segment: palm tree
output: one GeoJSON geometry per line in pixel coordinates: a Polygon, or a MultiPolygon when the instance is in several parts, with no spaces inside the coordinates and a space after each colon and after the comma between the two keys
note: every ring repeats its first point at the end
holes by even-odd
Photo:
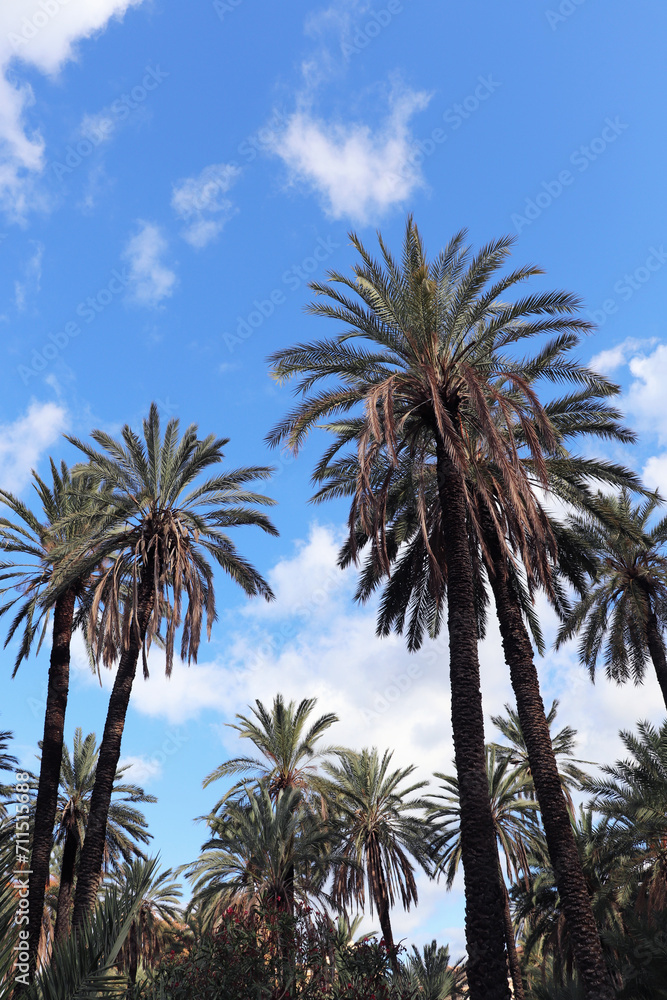
{"type": "MultiPolygon", "coordinates": [[[[121,954],[121,967],[127,969],[129,981],[133,985],[136,981],[139,964],[146,968],[153,964],[160,955],[160,944],[164,941],[166,932],[172,928],[179,915],[179,903],[182,893],[180,885],[172,879],[173,873],[171,869],[153,874],[141,897],[139,909],[133,922],[125,945],[121,954]]],[[[116,871],[116,880],[120,888],[132,882],[134,866],[126,861],[116,871]]]]}
{"type": "Polygon", "coordinates": [[[356,752],[349,750],[339,752],[337,765],[327,761],[322,766],[326,778],[325,791],[332,810],[332,838],[342,859],[334,868],[332,896],[335,905],[346,908],[351,902],[364,908],[367,894],[371,913],[377,911],[383,938],[393,964],[397,968],[396,951],[391,924],[390,911],[398,895],[405,910],[419,900],[415,876],[415,863],[429,874],[432,868],[425,800],[413,795],[427,785],[423,780],[406,786],[402,784],[416,771],[414,766],[389,770],[393,754],[387,751],[380,758],[376,748],[356,752]]]}
{"type": "Polygon", "coordinates": [[[250,596],[259,595],[271,600],[273,592],[258,572],[239,554],[225,530],[238,525],[255,525],[275,536],[276,530],[267,516],[257,508],[274,502],[248,489],[247,483],[270,476],[270,468],[253,467],[234,470],[197,482],[206,469],[221,462],[226,439],[198,438],[196,425],[191,425],[179,438],[179,421],[171,419],[162,434],[157,406],[153,403],[143,425],[143,441],[126,425],[118,442],[99,429],[91,435],[101,450],[75,439],[69,439],[89,458],[86,468],[95,484],[104,484],[107,496],[100,508],[99,525],[83,546],[64,546],[60,554],[56,593],[66,592],[76,569],[104,565],[93,590],[88,637],[96,664],[114,659],[117,648],[122,650],[110,699],[91,799],[89,821],[79,863],[73,920],[75,928],[94,904],[103,860],[108,812],[121,749],[122,733],[139,656],[143,659],[144,675],[148,672],[147,654],[152,640],[159,635],[163,621],[167,677],[172,671],[176,630],[182,625],[181,658],[196,661],[204,617],[208,634],[216,617],[213,574],[208,555],[250,596]]]}
{"type": "Polygon", "coordinates": [[[298,788],[286,788],[273,797],[265,784],[249,790],[246,801],[228,800],[220,817],[211,817],[210,824],[215,836],[204,845],[199,859],[187,869],[187,875],[193,882],[192,905],[196,905],[206,927],[214,926],[221,912],[230,907],[246,910],[263,906],[293,915],[297,899],[305,904],[313,900],[324,899],[324,883],[332,858],[329,848],[329,829],[315,818],[298,788]]]}
{"type": "MultiPolygon", "coordinates": [[[[349,520],[353,548],[357,522],[372,541],[385,572],[389,570],[385,514],[396,483],[412,468],[416,510],[434,595],[418,613],[437,614],[439,597],[446,589],[455,756],[462,801],[462,839],[471,997],[507,997],[501,899],[484,761],[484,739],[477,645],[480,616],[480,572],[475,571],[474,550],[481,546],[484,568],[490,568],[499,617],[510,615],[503,639],[532,761],[540,801],[562,795],[551,746],[522,612],[527,609],[511,585],[512,549],[518,549],[532,569],[532,582],[550,578],[549,559],[556,557],[556,539],[534,489],[553,485],[544,455],[558,455],[562,433],[557,420],[542,407],[531,384],[539,378],[555,381],[571,377],[597,398],[612,394],[617,389],[566,356],[588,324],[576,316],[577,298],[564,292],[535,294],[508,304],[502,300],[506,292],[539,269],[521,268],[485,287],[508,255],[512,239],[496,240],[471,260],[459,233],[432,265],[427,262],[417,229],[409,218],[400,268],[380,239],[383,263],[375,262],[355,236],[350,237],[362,259],[353,279],[331,272],[329,283],[310,286],[334,303],[314,303],[309,311],[348,324],[338,339],[301,345],[272,356],[273,374],[279,381],[302,375],[297,391],[306,397],[269,436],[274,445],[286,438],[296,451],[311,428],[328,418],[337,438],[316,468],[315,481],[325,479],[341,447],[356,442],[355,489],[349,520]],[[428,530],[427,478],[422,474],[431,456],[439,510],[445,512],[434,549],[428,530]],[[549,331],[556,337],[530,361],[517,360],[513,348],[520,340],[549,331]],[[526,641],[513,653],[508,641],[522,632],[526,641]],[[317,393],[312,391],[319,380],[335,380],[317,393]],[[339,289],[341,285],[357,294],[361,304],[339,289]],[[343,416],[357,407],[364,407],[360,417],[343,416]]],[[[578,932],[580,965],[591,997],[610,998],[601,949],[570,834],[565,801],[551,832],[560,877],[573,885],[566,904],[578,932]]],[[[605,408],[575,393],[558,404],[582,433],[605,408]]],[[[408,599],[414,588],[407,584],[403,594],[408,599]]]]}
{"type": "MultiPolygon", "coordinates": [[[[556,760],[563,790],[572,814],[574,814],[574,806],[571,791],[580,791],[588,776],[578,765],[593,763],[575,758],[574,754],[576,743],[577,731],[571,727],[566,725],[551,737],[553,753],[556,760]]],[[[508,704],[504,704],[506,716],[492,716],[491,720],[508,742],[505,744],[493,744],[499,760],[507,760],[512,767],[531,778],[531,796],[533,793],[530,761],[518,713],[508,704]]],[[[546,717],[547,725],[551,731],[557,715],[559,701],[555,699],[546,717]]]]}
{"type": "MultiPolygon", "coordinates": [[[[18,767],[18,759],[13,755],[8,753],[9,742],[13,737],[13,733],[9,731],[0,731],[0,771],[10,771],[15,772],[18,767]]],[[[13,786],[0,783],[0,822],[6,819],[8,815],[5,802],[1,801],[1,799],[7,799],[11,797],[13,793],[13,786]]]]}
{"type": "Polygon", "coordinates": [[[421,953],[415,945],[412,946],[412,953],[407,956],[404,975],[408,985],[421,1000],[453,1000],[464,996],[465,972],[460,962],[451,966],[448,946],[439,946],[434,939],[430,944],[425,944],[421,953]]]}
{"type": "Polygon", "coordinates": [[[33,470],[33,485],[41,502],[43,521],[20,500],[6,490],[0,490],[0,499],[15,518],[0,518],[0,542],[7,556],[0,564],[1,594],[15,593],[0,609],[0,616],[19,604],[5,640],[5,647],[22,626],[22,633],[14,668],[14,676],[22,661],[28,657],[36,637],[38,653],[46,634],[51,611],[53,615],[53,631],[47,692],[40,772],[34,818],[29,885],[29,942],[31,977],[34,972],[41,930],[41,923],[52,848],[69,681],[70,645],[77,602],[80,606],[79,622],[85,615],[87,584],[94,565],[82,571],[72,562],[67,586],[52,600],[49,589],[55,570],[58,544],[72,544],[88,537],[94,506],[91,496],[91,482],[85,473],[71,473],[63,461],[59,469],[51,459],[52,486],[47,485],[33,470]]]}
{"type": "Polygon", "coordinates": [[[625,858],[622,880],[626,890],[632,886],[636,908],[652,917],[662,914],[667,904],[667,720],[658,729],[645,721],[637,724],[637,733],[623,731],[619,734],[627,752],[625,759],[600,766],[600,777],[589,777],[584,789],[594,794],[591,806],[612,824],[617,853],[625,858]]]}
{"type": "Polygon", "coordinates": [[[632,679],[636,685],[644,680],[647,657],[651,660],[667,707],[667,656],[662,632],[667,625],[667,557],[663,551],[667,536],[667,515],[651,527],[650,521],[663,500],[655,493],[640,503],[633,504],[628,490],[623,489],[615,496],[599,495],[599,505],[605,520],[577,517],[571,520],[582,544],[595,558],[595,569],[586,592],[563,622],[557,640],[557,648],[575,635],[580,635],[579,657],[594,679],[598,658],[603,648],[607,676],[620,684],[632,679]]]}
{"type": "MultiPolygon", "coordinates": [[[[270,711],[257,699],[255,708],[251,708],[254,720],[237,713],[236,717],[240,724],[227,724],[238,731],[240,738],[249,740],[259,750],[262,757],[237,757],[220,765],[204,779],[203,786],[230,775],[252,773],[253,780],[266,784],[273,799],[284,789],[299,789],[306,795],[313,790],[313,783],[318,763],[336,748],[322,748],[315,746],[326,731],[339,718],[333,713],[327,713],[311,723],[310,718],[317,699],[303,699],[297,707],[292,700],[286,706],[282,694],[277,694],[270,711]]],[[[247,788],[246,779],[242,779],[231,788],[214,808],[216,813],[228,798],[234,796],[247,788]]]]}
{"type": "MultiPolygon", "coordinates": [[[[510,880],[529,880],[530,868],[528,858],[531,842],[535,833],[539,807],[532,795],[532,782],[529,775],[511,767],[509,759],[500,757],[495,746],[490,744],[487,748],[487,770],[496,839],[505,861],[507,876],[510,880]]],[[[441,794],[433,796],[433,818],[442,828],[439,847],[440,853],[439,869],[445,872],[448,890],[452,887],[461,859],[460,800],[457,777],[436,772],[435,777],[442,781],[441,794]]],[[[515,999],[522,1000],[525,995],[511,915],[509,895],[501,867],[499,872],[504,902],[504,922],[510,969],[515,999]]]]}
{"type": "MultiPolygon", "coordinates": [[[[73,751],[71,758],[66,743],[63,748],[60,787],[56,820],[56,843],[63,846],[60,870],[56,921],[54,939],[57,944],[68,936],[70,928],[70,914],[77,861],[87,826],[99,752],[94,733],[89,733],[84,740],[81,728],[77,728],[74,736],[73,751]]],[[[128,768],[119,768],[115,776],[108,816],[104,854],[104,869],[117,868],[122,860],[128,866],[134,856],[144,857],[139,844],[147,844],[152,835],[147,832],[147,824],[143,814],[134,804],[157,802],[156,797],[145,793],[143,789],[135,785],[123,783],[123,776],[128,768]]]]}

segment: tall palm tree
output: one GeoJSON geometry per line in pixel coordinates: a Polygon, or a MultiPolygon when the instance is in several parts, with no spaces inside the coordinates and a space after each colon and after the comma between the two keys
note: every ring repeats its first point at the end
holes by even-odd
{"type": "Polygon", "coordinates": [[[404,782],[416,771],[414,766],[389,770],[393,754],[386,750],[381,759],[376,747],[356,752],[349,750],[338,753],[338,763],[324,762],[327,798],[332,804],[332,838],[342,859],[334,868],[332,898],[336,905],[346,907],[352,903],[364,907],[367,896],[371,914],[376,910],[386,946],[396,969],[396,951],[391,924],[390,911],[398,896],[405,910],[418,901],[415,865],[430,873],[432,869],[426,799],[413,796],[426,785],[424,780],[405,786],[404,782]]]}
{"type": "Polygon", "coordinates": [[[15,608],[5,645],[22,629],[13,675],[28,656],[37,638],[37,653],[46,635],[50,617],[53,611],[53,630],[40,767],[32,843],[29,888],[29,940],[31,976],[35,969],[53,838],[69,681],[70,646],[78,602],[80,609],[79,621],[86,613],[86,590],[94,564],[82,572],[73,562],[67,586],[52,600],[49,589],[55,570],[58,546],[83,540],[87,537],[95,511],[90,479],[85,473],[71,473],[63,461],[59,469],[51,459],[51,487],[33,471],[33,484],[43,509],[39,517],[22,501],[7,491],[0,489],[0,500],[14,517],[0,517],[0,542],[6,556],[0,564],[0,594],[11,596],[0,609],[0,615],[15,608]]]}
{"type": "Polygon", "coordinates": [[[573,636],[579,635],[579,657],[594,679],[599,654],[604,651],[606,675],[620,684],[632,679],[637,685],[644,679],[647,659],[651,660],[667,707],[667,657],[663,632],[667,624],[667,555],[664,548],[667,538],[667,515],[651,526],[651,522],[663,501],[656,493],[639,503],[633,503],[629,491],[624,489],[615,496],[599,495],[599,504],[605,520],[573,516],[572,523],[581,543],[592,553],[595,561],[590,586],[562,624],[557,640],[557,648],[573,636]]]}
{"type": "MultiPolygon", "coordinates": [[[[496,837],[505,862],[509,880],[530,879],[529,857],[530,845],[535,833],[539,807],[532,795],[532,783],[529,775],[511,767],[509,759],[500,757],[495,746],[487,746],[487,771],[496,837]]],[[[452,887],[461,860],[460,801],[457,777],[436,772],[435,777],[441,781],[441,792],[433,797],[433,817],[442,828],[439,849],[439,869],[445,872],[448,888],[452,887]]],[[[523,1000],[525,993],[517,951],[510,907],[510,898],[501,868],[499,870],[504,902],[504,923],[514,997],[523,1000]]]]}
{"type": "Polygon", "coordinates": [[[269,519],[258,507],[274,502],[246,487],[249,482],[270,477],[270,468],[252,467],[228,471],[203,481],[199,478],[210,467],[221,462],[226,439],[199,438],[193,424],[180,437],[178,420],[171,419],[162,433],[157,406],[153,403],[143,425],[143,440],[126,424],[119,442],[98,429],[91,436],[100,449],[71,438],[88,459],[87,470],[95,485],[103,483],[107,498],[100,505],[99,526],[84,545],[64,546],[60,554],[56,593],[66,592],[78,567],[103,566],[93,592],[88,636],[95,662],[109,662],[121,650],[99,754],[88,825],[79,863],[73,920],[75,928],[94,904],[103,860],[107,818],[130,695],[140,655],[146,676],[148,669],[147,655],[152,640],[159,635],[163,622],[167,676],[171,673],[176,632],[181,626],[181,657],[189,662],[196,661],[204,617],[208,634],[216,617],[213,572],[208,555],[250,596],[274,596],[264,578],[238,553],[226,530],[239,525],[256,525],[272,535],[278,533],[269,519]]]}
{"type": "MultiPolygon", "coordinates": [[[[306,397],[270,435],[271,444],[286,439],[296,451],[311,428],[327,419],[337,438],[316,468],[315,479],[325,477],[341,447],[356,443],[356,486],[350,516],[352,543],[358,521],[388,571],[390,562],[386,544],[386,505],[397,478],[414,468],[415,504],[432,582],[446,580],[454,745],[462,803],[462,839],[471,997],[507,997],[501,898],[484,760],[484,737],[477,648],[480,604],[469,530],[482,550],[484,567],[493,566],[494,593],[500,619],[499,595],[509,607],[510,623],[503,638],[514,685],[522,693],[522,722],[532,749],[538,794],[562,796],[555,764],[551,775],[543,747],[550,746],[529,640],[510,661],[507,636],[524,628],[521,604],[508,581],[513,549],[518,549],[537,577],[548,578],[548,559],[557,555],[556,539],[534,488],[551,486],[544,456],[559,452],[559,425],[540,403],[532,384],[539,378],[554,381],[570,377],[602,398],[616,389],[566,356],[588,324],[577,316],[578,299],[564,292],[535,294],[507,304],[504,295],[539,269],[521,268],[487,285],[506,259],[513,240],[504,238],[482,249],[472,260],[459,233],[435,262],[428,264],[417,229],[409,218],[400,267],[380,239],[383,263],[375,262],[355,236],[350,237],[361,257],[354,279],[332,272],[329,283],[310,286],[332,302],[312,304],[310,311],[348,325],[336,339],[297,346],[272,356],[273,374],[279,381],[301,375],[297,390],[306,397]],[[430,455],[442,521],[437,548],[431,547],[428,530],[427,481],[421,473],[430,455]],[[516,360],[516,343],[546,331],[556,336],[530,360],[516,360]],[[312,391],[320,380],[330,380],[323,390],[312,391]],[[362,415],[344,417],[357,407],[362,415]]],[[[568,906],[580,937],[579,960],[591,997],[611,998],[599,940],[575,857],[564,801],[565,822],[554,827],[554,838],[569,849],[555,849],[563,879],[569,878],[573,887],[568,906]]],[[[577,409],[576,426],[586,431],[593,408],[575,394],[560,402],[564,410],[577,409]]]]}
{"type": "MultiPolygon", "coordinates": [[[[89,733],[84,740],[81,727],[76,729],[71,757],[66,743],[63,748],[55,841],[63,846],[60,870],[56,921],[54,939],[57,944],[68,936],[70,928],[70,914],[77,862],[87,825],[99,751],[94,733],[89,733]]],[[[117,868],[122,860],[127,866],[135,856],[144,857],[139,844],[147,844],[152,835],[147,830],[147,824],[143,813],[134,805],[158,801],[155,796],[146,794],[141,787],[122,781],[127,768],[119,768],[115,776],[108,816],[104,854],[104,869],[117,868]]]]}
{"type": "MultiPolygon", "coordinates": [[[[313,721],[309,721],[317,699],[303,699],[297,707],[292,700],[286,706],[282,694],[277,694],[269,711],[260,700],[256,700],[256,707],[251,708],[254,720],[237,713],[238,724],[229,723],[230,728],[237,730],[241,739],[248,739],[260,752],[261,758],[247,756],[235,758],[220,765],[203,780],[204,787],[221,778],[236,774],[252,774],[253,780],[267,784],[270,795],[274,798],[284,789],[299,789],[305,794],[312,791],[312,785],[318,763],[335,748],[316,746],[326,731],[339,718],[333,713],[327,713],[313,721]]],[[[225,801],[246,788],[246,779],[240,779],[213,809],[219,810],[225,801]]]]}

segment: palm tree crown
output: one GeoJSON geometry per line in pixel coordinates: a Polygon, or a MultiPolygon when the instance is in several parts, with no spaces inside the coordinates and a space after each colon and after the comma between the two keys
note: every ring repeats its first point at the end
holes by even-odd
{"type": "Polygon", "coordinates": [[[644,679],[647,657],[651,657],[667,706],[667,664],[663,632],[667,624],[667,557],[663,552],[667,539],[667,515],[651,526],[650,522],[662,502],[656,493],[638,503],[633,503],[629,492],[623,489],[617,496],[600,495],[598,500],[601,519],[572,517],[572,524],[582,546],[590,552],[595,562],[592,584],[564,621],[557,638],[557,646],[579,633],[579,657],[594,678],[599,655],[603,652],[606,675],[619,683],[629,680],[639,683],[644,679]]]}
{"type": "MultiPolygon", "coordinates": [[[[276,797],[281,790],[297,788],[306,793],[311,791],[318,762],[333,749],[316,746],[325,732],[339,718],[333,713],[327,713],[311,722],[310,718],[317,699],[303,699],[297,707],[292,700],[286,705],[281,694],[277,694],[269,711],[259,699],[252,711],[254,720],[237,713],[238,724],[229,724],[231,728],[236,729],[241,739],[248,739],[260,752],[263,759],[248,756],[235,758],[220,765],[204,779],[204,787],[223,777],[240,773],[252,773],[254,779],[266,784],[272,797],[276,797]]],[[[247,780],[243,779],[232,787],[214,808],[216,812],[225,800],[245,788],[247,780]]]]}

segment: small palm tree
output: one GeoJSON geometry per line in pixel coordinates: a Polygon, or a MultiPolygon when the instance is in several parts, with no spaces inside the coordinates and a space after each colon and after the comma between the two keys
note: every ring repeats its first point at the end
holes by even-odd
{"type": "Polygon", "coordinates": [[[430,944],[424,944],[422,952],[414,945],[406,960],[404,976],[407,986],[422,1000],[455,1000],[464,996],[465,972],[461,962],[450,964],[450,955],[448,946],[439,946],[434,939],[430,944]]]}
{"type": "MultiPolygon", "coordinates": [[[[139,964],[145,969],[151,967],[160,956],[160,947],[180,915],[179,904],[182,893],[180,885],[172,878],[173,872],[169,869],[161,872],[156,871],[152,876],[141,897],[139,910],[131,926],[129,935],[121,953],[120,967],[126,970],[131,984],[136,983],[139,964]]],[[[125,861],[117,870],[115,878],[120,887],[132,883],[133,873],[133,865],[125,861]]]]}
{"type": "MultiPolygon", "coordinates": [[[[253,780],[266,784],[273,799],[284,789],[299,789],[305,794],[311,791],[318,763],[334,749],[316,746],[326,731],[339,718],[333,713],[327,713],[314,721],[309,721],[317,699],[303,699],[297,707],[292,700],[286,706],[282,694],[277,694],[270,711],[257,699],[255,708],[251,708],[255,720],[236,714],[239,724],[227,724],[238,731],[240,738],[249,740],[259,750],[262,757],[239,757],[220,765],[203,780],[204,787],[221,778],[240,773],[252,775],[253,780]]],[[[227,799],[247,788],[246,779],[242,779],[232,787],[214,808],[214,812],[220,809],[227,799]]]]}
{"type": "MultiPolygon", "coordinates": [[[[487,770],[496,839],[505,861],[507,875],[510,880],[522,879],[528,883],[530,876],[529,854],[531,842],[535,836],[539,805],[532,795],[532,782],[529,775],[517,769],[512,769],[508,757],[499,757],[496,746],[487,746],[487,770]]],[[[434,818],[441,830],[439,844],[440,857],[438,868],[446,874],[447,888],[451,889],[461,861],[461,832],[460,817],[461,807],[457,777],[436,772],[435,777],[442,782],[441,793],[432,797],[434,818]]],[[[510,908],[509,895],[501,867],[499,873],[504,902],[504,922],[510,969],[515,997],[521,1000],[525,995],[510,908]]]]}
{"type": "Polygon", "coordinates": [[[247,801],[228,800],[221,817],[211,817],[211,826],[215,836],[204,845],[199,859],[187,869],[187,875],[193,882],[193,903],[207,927],[214,926],[219,914],[227,908],[254,909],[263,906],[293,915],[296,900],[307,904],[310,900],[325,899],[324,882],[332,861],[329,846],[329,830],[311,814],[298,788],[287,788],[272,797],[264,784],[248,791],[247,801]]]}
{"type": "Polygon", "coordinates": [[[146,675],[148,671],[147,655],[152,640],[159,636],[163,624],[167,676],[171,673],[176,633],[181,626],[181,658],[196,662],[204,618],[208,636],[216,616],[213,574],[209,556],[249,595],[272,599],[272,591],[260,574],[238,553],[226,530],[239,525],[254,525],[273,535],[277,533],[268,516],[257,508],[274,502],[246,488],[248,483],[271,476],[267,467],[252,467],[228,471],[207,480],[199,479],[208,468],[221,462],[226,439],[199,438],[194,424],[179,437],[179,421],[171,419],[162,433],[157,406],[153,403],[143,425],[143,441],[126,425],[118,442],[101,430],[91,434],[99,448],[71,439],[90,461],[85,468],[95,484],[103,484],[107,496],[99,511],[99,526],[83,545],[62,547],[55,593],[66,591],[77,568],[105,565],[93,590],[88,636],[96,663],[112,661],[119,648],[121,652],[101,744],[87,830],[79,865],[73,921],[76,927],[94,904],[103,860],[107,818],[129,700],[140,655],[146,675]]]}
{"type": "Polygon", "coordinates": [[[56,570],[58,545],[71,545],[88,538],[99,497],[94,497],[90,479],[84,472],[72,473],[64,463],[58,468],[51,459],[51,487],[33,471],[34,486],[42,508],[41,518],[34,514],[20,499],[0,489],[0,500],[14,518],[0,517],[0,542],[6,555],[0,565],[1,594],[11,596],[0,609],[0,615],[15,608],[5,645],[23,628],[13,673],[28,656],[36,640],[38,652],[46,635],[50,617],[53,611],[53,630],[39,780],[34,818],[29,885],[29,941],[31,976],[34,971],[39,943],[55,818],[69,684],[70,645],[73,630],[87,614],[87,589],[94,562],[83,571],[73,560],[66,586],[53,598],[49,588],[56,570]]]}
{"type": "Polygon", "coordinates": [[[356,752],[349,750],[338,753],[338,763],[324,762],[323,769],[326,779],[324,786],[332,811],[332,839],[342,860],[334,868],[332,896],[335,905],[346,907],[353,903],[364,908],[367,897],[371,913],[377,912],[384,940],[395,968],[397,964],[390,914],[398,896],[405,910],[418,901],[415,865],[428,873],[432,871],[428,823],[426,817],[427,801],[413,795],[428,784],[422,780],[405,786],[404,782],[415,772],[414,766],[389,770],[393,754],[387,751],[380,757],[376,747],[356,752]]]}
{"type": "MultiPolygon", "coordinates": [[[[74,736],[73,751],[71,758],[66,744],[63,748],[60,788],[58,801],[56,843],[62,845],[62,850],[55,931],[55,941],[60,942],[68,936],[70,929],[70,913],[77,861],[87,826],[99,752],[94,733],[89,733],[84,740],[81,728],[77,728],[74,736]]],[[[127,768],[119,768],[115,777],[107,823],[104,862],[104,870],[117,869],[122,860],[127,866],[134,856],[144,857],[139,844],[147,844],[152,835],[147,832],[147,824],[143,813],[134,805],[158,801],[155,796],[148,795],[139,786],[124,783],[122,779],[127,768]]]]}
{"type": "MultiPolygon", "coordinates": [[[[574,754],[576,743],[577,731],[571,727],[566,725],[551,737],[554,757],[557,761],[562,787],[572,814],[575,807],[572,800],[572,792],[581,790],[588,777],[587,773],[578,766],[593,763],[575,758],[574,754]]],[[[498,760],[507,760],[511,766],[532,779],[530,761],[518,713],[510,704],[504,704],[506,716],[492,716],[491,720],[507,741],[506,745],[494,744],[498,760]]],[[[556,719],[559,703],[556,698],[546,716],[547,724],[551,730],[556,719]]],[[[534,792],[531,781],[530,794],[534,798],[534,792]]]]}
{"type": "Polygon", "coordinates": [[[627,752],[626,758],[600,767],[601,775],[587,779],[585,789],[594,795],[591,806],[613,825],[618,854],[626,858],[623,879],[626,887],[634,886],[637,909],[653,917],[664,912],[667,902],[667,721],[657,728],[646,722],[639,722],[636,733],[624,730],[619,734],[627,752]]]}
{"type": "Polygon", "coordinates": [[[582,545],[596,559],[590,587],[562,624],[557,640],[557,648],[570,638],[579,635],[579,657],[594,679],[598,658],[603,650],[606,675],[620,684],[631,679],[638,685],[644,679],[647,659],[651,660],[667,707],[667,659],[663,631],[667,625],[667,555],[663,552],[667,538],[667,515],[651,527],[650,522],[663,500],[656,494],[637,504],[633,504],[629,491],[623,490],[615,496],[599,495],[600,519],[573,517],[572,524],[582,545]]]}
{"type": "MultiPolygon", "coordinates": [[[[0,771],[15,771],[18,766],[18,759],[13,755],[8,753],[9,742],[13,737],[13,733],[9,731],[0,731],[0,771]]],[[[6,805],[3,799],[9,799],[13,793],[13,787],[0,782],[0,822],[6,819],[8,815],[6,805]]]]}

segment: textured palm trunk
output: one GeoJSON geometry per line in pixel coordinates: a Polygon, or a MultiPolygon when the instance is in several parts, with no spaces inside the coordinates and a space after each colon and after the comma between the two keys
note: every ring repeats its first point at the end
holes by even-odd
{"type": "Polygon", "coordinates": [[[104,860],[107,821],[115,777],[120,756],[123,731],[133,683],[139,657],[153,606],[153,590],[152,567],[148,566],[139,585],[137,614],[138,628],[132,630],[127,648],[122,653],[109,702],[108,710],[96,768],[95,781],[91,797],[88,822],[78,868],[73,919],[74,928],[80,925],[84,919],[94,908],[104,860]]]}
{"type": "Polygon", "coordinates": [[[54,936],[57,945],[68,937],[70,929],[70,914],[73,891],[77,850],[79,845],[76,833],[70,829],[66,835],[61,866],[56,922],[54,936]]]}
{"type": "Polygon", "coordinates": [[[69,589],[57,601],[54,608],[53,635],[48,682],[45,718],[31,857],[29,887],[29,965],[31,979],[35,974],[42,924],[46,886],[49,878],[49,865],[52,848],[63,747],[65,717],[68,695],[71,639],[75,604],[75,589],[69,589]]]}
{"type": "Polygon", "coordinates": [[[466,899],[465,923],[468,958],[467,974],[471,1000],[508,1000],[510,994],[506,954],[502,896],[498,874],[498,854],[490,801],[486,765],[483,715],[477,642],[477,629],[463,481],[438,440],[436,453],[439,495],[445,531],[452,726],[460,800],[461,846],[466,899]]]}
{"type": "Polygon", "coordinates": [[[490,574],[506,661],[509,667],[518,712],[543,823],[549,853],[560,898],[571,939],[575,960],[587,1000],[612,1000],[614,994],[604,959],[601,944],[561,782],[539,686],[539,680],[533,657],[533,652],[518,598],[511,586],[497,540],[490,534],[487,539],[496,570],[490,574]]]}
{"type": "Polygon", "coordinates": [[[377,909],[381,930],[392,968],[395,974],[398,970],[398,963],[391,924],[390,915],[389,895],[378,842],[373,840],[370,846],[369,855],[369,873],[373,900],[377,909]]]}
{"type": "Polygon", "coordinates": [[[519,959],[517,950],[513,925],[511,915],[509,895],[501,867],[499,866],[499,872],[504,908],[504,925],[509,967],[512,983],[514,1000],[525,1000],[525,994],[519,959]]]}
{"type": "Polygon", "coordinates": [[[647,643],[652,661],[665,704],[667,708],[667,659],[664,642],[659,629],[655,613],[652,609],[647,622],[646,631],[647,643]]]}

